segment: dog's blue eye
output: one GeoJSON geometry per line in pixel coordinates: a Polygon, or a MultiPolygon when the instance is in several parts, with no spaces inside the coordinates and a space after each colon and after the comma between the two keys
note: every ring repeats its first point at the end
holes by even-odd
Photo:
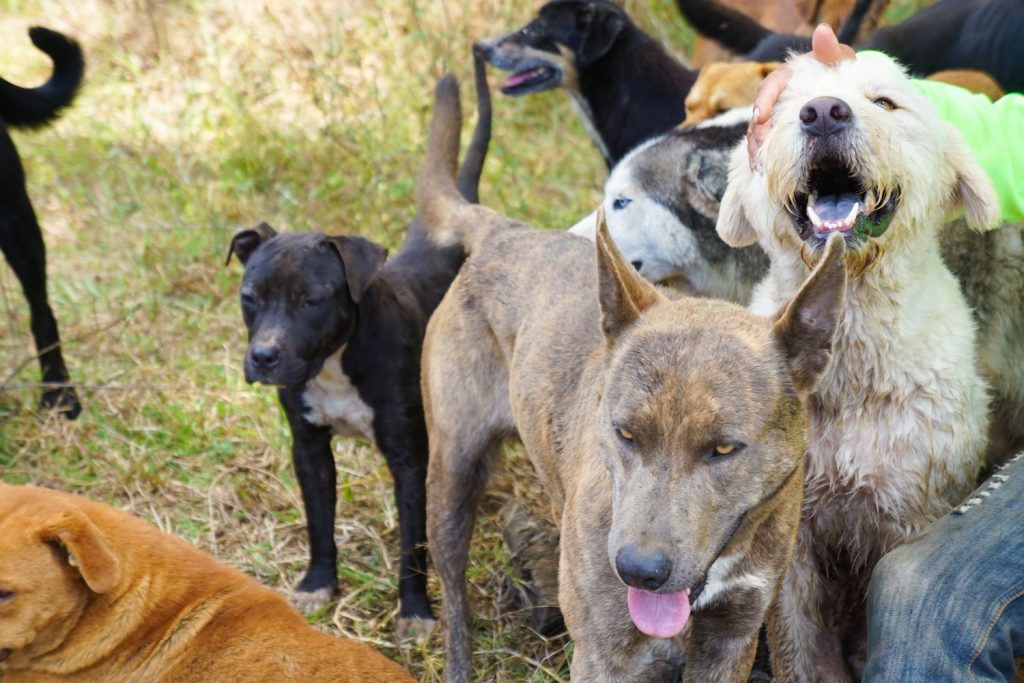
{"type": "Polygon", "coordinates": [[[627,207],[632,201],[630,198],[618,197],[613,202],[613,210],[621,210],[627,207]]]}
{"type": "Polygon", "coordinates": [[[898,108],[897,107],[896,104],[890,99],[886,97],[879,97],[874,100],[874,103],[881,108],[887,111],[892,111],[898,108]]]}

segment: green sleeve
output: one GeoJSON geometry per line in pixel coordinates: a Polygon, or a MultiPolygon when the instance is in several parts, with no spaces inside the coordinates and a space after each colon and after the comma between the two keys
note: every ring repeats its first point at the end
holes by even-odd
{"type": "MultiPolygon", "coordinates": [[[[946,83],[914,79],[914,84],[935,106],[941,118],[957,128],[964,140],[992,181],[999,199],[1004,222],[1024,222],[1024,95],[1016,93],[1008,94],[993,102],[986,97],[946,83]]],[[[889,57],[877,52],[863,52],[858,55],[876,57],[889,57]]]]}

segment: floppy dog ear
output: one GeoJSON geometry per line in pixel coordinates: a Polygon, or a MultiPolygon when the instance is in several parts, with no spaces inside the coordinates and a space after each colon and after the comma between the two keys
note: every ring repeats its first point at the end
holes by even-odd
{"type": "Polygon", "coordinates": [[[344,265],[347,283],[354,303],[358,304],[367,287],[384,263],[388,254],[387,249],[362,237],[340,236],[335,236],[327,238],[339,254],[344,265]]]}
{"type": "Polygon", "coordinates": [[[577,19],[583,32],[579,50],[579,65],[584,66],[591,64],[606,54],[618,36],[625,26],[623,19],[617,12],[610,8],[598,6],[592,3],[582,7],[577,19]]]}
{"type": "Polygon", "coordinates": [[[597,223],[596,238],[599,298],[602,315],[602,329],[608,339],[613,339],[627,326],[636,320],[641,312],[656,302],[660,296],[654,286],[640,276],[632,265],[625,260],[615,245],[610,235],[603,206],[597,210],[597,223]]]}
{"type": "Polygon", "coordinates": [[[847,277],[844,261],[845,243],[841,235],[833,234],[827,242],[824,255],[815,269],[802,286],[798,293],[787,305],[773,327],[773,336],[785,354],[793,381],[798,392],[807,393],[813,389],[819,377],[831,359],[833,341],[838,323],[844,309],[847,277]]]}
{"type": "Polygon", "coordinates": [[[245,265],[253,252],[265,241],[276,235],[276,231],[264,221],[253,228],[240,230],[233,236],[224,265],[228,265],[233,254],[237,255],[240,262],[245,265]]]}
{"type": "Polygon", "coordinates": [[[749,219],[743,206],[743,197],[752,177],[752,173],[747,166],[747,156],[745,139],[732,155],[730,164],[731,168],[724,194],[722,198],[715,231],[725,243],[733,247],[745,247],[754,244],[759,240],[753,225],[749,219]]]}
{"type": "Polygon", "coordinates": [[[956,178],[949,201],[951,211],[962,211],[968,225],[978,231],[984,231],[998,226],[1001,218],[1000,204],[991,180],[978,164],[973,155],[968,149],[957,131],[947,124],[951,144],[950,155],[956,178]]]}
{"type": "Polygon", "coordinates": [[[41,536],[43,541],[61,546],[67,551],[69,564],[76,568],[89,588],[95,593],[100,594],[108,592],[118,581],[120,574],[120,563],[111,551],[106,540],[94,524],[78,509],[69,509],[44,527],[41,536]]]}

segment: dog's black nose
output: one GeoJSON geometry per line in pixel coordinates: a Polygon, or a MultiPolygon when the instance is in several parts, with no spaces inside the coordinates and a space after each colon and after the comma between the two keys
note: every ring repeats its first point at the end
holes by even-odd
{"type": "Polygon", "coordinates": [[[640,271],[642,267],[644,261],[640,260],[634,260],[630,262],[636,271],[640,271]]]}
{"type": "Polygon", "coordinates": [[[852,112],[848,104],[840,99],[832,97],[818,97],[808,102],[800,111],[800,118],[803,130],[810,135],[824,137],[838,133],[844,130],[852,119],[852,112]]]}
{"type": "Polygon", "coordinates": [[[672,563],[665,555],[658,551],[644,551],[631,544],[621,547],[616,556],[616,569],[623,582],[632,587],[648,591],[654,591],[661,587],[668,579],[672,569],[672,563]]]}
{"type": "Polygon", "coordinates": [[[280,359],[280,353],[278,347],[258,346],[250,349],[250,356],[254,364],[258,369],[265,370],[271,369],[277,365],[280,359]]]}

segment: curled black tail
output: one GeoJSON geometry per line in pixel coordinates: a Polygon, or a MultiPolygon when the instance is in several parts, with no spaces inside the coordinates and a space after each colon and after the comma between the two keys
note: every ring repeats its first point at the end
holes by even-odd
{"type": "Polygon", "coordinates": [[[739,54],[749,53],[757,47],[760,42],[774,33],[744,14],[711,0],[675,0],[680,12],[699,34],[716,41],[728,49],[739,54]]]}
{"type": "Polygon", "coordinates": [[[492,108],[489,87],[486,75],[486,65],[481,54],[474,49],[475,84],[477,97],[477,120],[471,141],[462,162],[457,179],[457,186],[459,191],[468,202],[479,203],[479,184],[489,145],[492,127],[492,108]]]}
{"type": "Polygon", "coordinates": [[[874,0],[857,0],[851,12],[843,22],[837,31],[837,37],[841,43],[849,45],[854,45],[862,23],[869,10],[871,9],[874,0]]]}
{"type": "Polygon", "coordinates": [[[63,108],[67,107],[74,99],[82,80],[85,66],[82,51],[77,42],[57,32],[41,27],[33,27],[28,31],[32,42],[52,59],[54,67],[52,74],[47,82],[36,88],[20,87],[0,78],[0,118],[7,126],[32,128],[44,125],[54,120],[63,108]]]}

